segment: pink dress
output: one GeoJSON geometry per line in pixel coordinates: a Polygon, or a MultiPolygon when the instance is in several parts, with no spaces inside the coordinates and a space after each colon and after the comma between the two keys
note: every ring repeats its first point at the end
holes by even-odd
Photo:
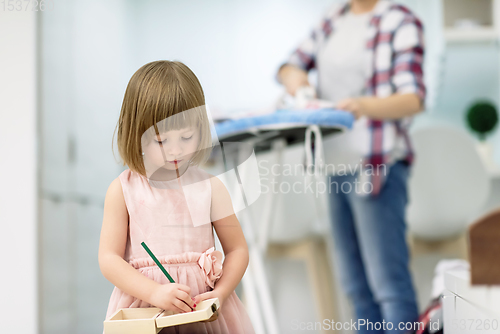
{"type": "MultiPolygon", "coordinates": [[[[153,188],[145,177],[128,169],[119,175],[129,216],[129,231],[124,259],[145,276],[161,284],[169,284],[168,280],[140,244],[144,241],[176,282],[191,287],[191,297],[211,290],[222,274],[222,253],[214,249],[214,235],[210,218],[211,190],[209,174],[192,165],[178,180],[168,181],[150,181],[153,188]],[[180,190],[179,182],[184,185],[180,190]]],[[[184,333],[188,334],[209,333],[235,334],[240,333],[255,333],[245,308],[233,290],[220,309],[218,319],[211,322],[201,322],[165,328],[160,333],[184,333]]],[[[125,293],[115,287],[110,298],[106,318],[107,319],[120,308],[152,307],[148,303],[125,293]]]]}

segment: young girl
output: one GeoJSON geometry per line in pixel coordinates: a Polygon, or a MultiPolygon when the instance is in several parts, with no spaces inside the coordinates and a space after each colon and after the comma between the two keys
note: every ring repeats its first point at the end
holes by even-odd
{"type": "Polygon", "coordinates": [[[244,307],[234,291],[245,271],[249,260],[247,244],[238,221],[234,214],[228,192],[220,180],[196,167],[207,159],[211,146],[211,136],[202,87],[193,72],[181,62],[155,61],[142,66],[132,77],[126,90],[118,124],[118,148],[124,163],[130,167],[111,183],[106,195],[99,251],[99,262],[102,273],[115,287],[110,298],[106,320],[119,308],[155,307],[176,312],[191,312],[201,300],[217,297],[221,305],[217,321],[200,322],[165,328],[160,333],[255,333],[244,307]],[[140,243],[144,241],[176,282],[171,284],[143,248],[140,243]],[[226,255],[222,265],[222,253],[214,249],[213,225],[226,255]]]}

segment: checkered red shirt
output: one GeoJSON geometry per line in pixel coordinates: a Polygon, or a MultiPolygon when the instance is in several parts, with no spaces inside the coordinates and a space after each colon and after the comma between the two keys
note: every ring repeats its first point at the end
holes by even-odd
{"type": "MultiPolygon", "coordinates": [[[[367,96],[387,97],[393,94],[416,93],[424,104],[426,91],[423,79],[423,57],[424,51],[423,28],[422,23],[410,10],[405,7],[386,0],[380,0],[373,10],[373,15],[370,21],[366,47],[370,57],[371,74],[366,81],[365,90],[367,96]]],[[[380,120],[370,119],[368,124],[371,135],[371,146],[370,153],[362,159],[365,170],[373,169],[373,175],[365,175],[365,181],[372,182],[373,188],[371,194],[375,196],[380,192],[386,176],[384,172],[397,160],[403,160],[411,165],[414,155],[408,136],[408,128],[411,122],[411,116],[396,120],[380,120]],[[380,167],[380,173],[376,172],[381,165],[387,168],[380,167]]],[[[335,6],[328,10],[318,26],[313,30],[310,36],[299,45],[287,62],[308,71],[316,67],[316,56],[320,47],[325,43],[329,35],[335,31],[336,19],[349,11],[349,3],[335,6]]]]}

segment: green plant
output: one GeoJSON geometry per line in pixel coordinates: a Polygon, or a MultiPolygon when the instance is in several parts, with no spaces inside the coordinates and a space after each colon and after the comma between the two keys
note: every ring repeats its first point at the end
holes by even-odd
{"type": "Polygon", "coordinates": [[[496,126],[498,122],[498,113],[496,107],[491,102],[485,101],[478,101],[468,108],[466,116],[467,124],[472,131],[477,134],[480,140],[484,141],[487,136],[496,126]]]}

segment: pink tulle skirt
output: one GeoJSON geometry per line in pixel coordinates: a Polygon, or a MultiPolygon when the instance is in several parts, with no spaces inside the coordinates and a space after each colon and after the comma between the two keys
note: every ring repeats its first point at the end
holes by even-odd
{"type": "MultiPolygon", "coordinates": [[[[189,286],[191,290],[192,297],[205,292],[210,291],[222,274],[221,256],[220,252],[210,249],[203,253],[189,252],[172,256],[166,256],[158,258],[175,282],[189,286]]],[[[160,333],[165,334],[199,334],[203,333],[220,334],[254,333],[253,327],[244,306],[234,291],[233,291],[220,308],[217,320],[210,322],[200,322],[164,328],[160,333]]],[[[115,287],[110,298],[106,318],[108,320],[119,308],[138,308],[153,307],[150,304],[127,294],[115,287]]],[[[142,258],[130,261],[130,264],[145,276],[161,284],[168,284],[169,282],[167,278],[151,259],[142,258]]]]}

